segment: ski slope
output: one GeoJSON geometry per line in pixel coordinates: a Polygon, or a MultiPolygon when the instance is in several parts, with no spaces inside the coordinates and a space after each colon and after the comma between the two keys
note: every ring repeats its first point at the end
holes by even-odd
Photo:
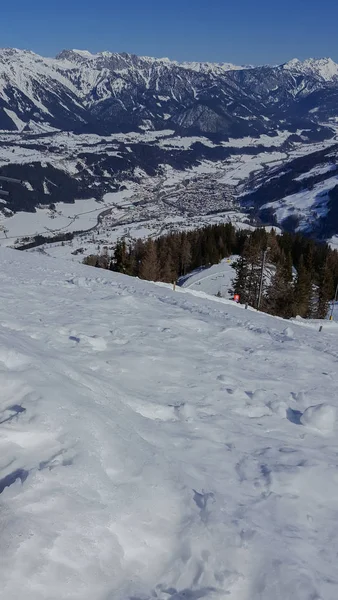
{"type": "Polygon", "coordinates": [[[320,334],[317,323],[286,322],[188,288],[177,290],[77,264],[1,248],[0,396],[0,555],[1,599],[6,600],[193,600],[336,600],[338,596],[337,549],[338,536],[337,347],[337,323],[326,321],[320,334]]]}
{"type": "Polygon", "coordinates": [[[224,298],[229,298],[233,297],[229,290],[232,289],[232,282],[235,276],[235,271],[233,266],[235,261],[238,260],[238,256],[231,256],[230,258],[224,259],[219,263],[211,266],[212,267],[198,269],[180,279],[179,284],[181,287],[186,289],[200,291],[213,296],[220,295],[224,298]]]}

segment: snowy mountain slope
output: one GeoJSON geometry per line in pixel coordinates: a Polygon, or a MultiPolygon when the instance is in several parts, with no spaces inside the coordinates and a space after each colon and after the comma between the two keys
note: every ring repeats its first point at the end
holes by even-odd
{"type": "Polygon", "coordinates": [[[52,127],[61,127],[67,129],[82,127],[91,120],[87,112],[78,100],[78,90],[64,74],[55,68],[53,60],[43,58],[31,52],[14,49],[2,49],[0,53],[0,129],[14,130],[21,129],[28,123],[46,124],[52,127]]]}
{"type": "Polygon", "coordinates": [[[318,222],[327,216],[328,212],[328,204],[330,197],[330,193],[334,188],[338,186],[338,176],[336,175],[315,184],[309,189],[304,189],[294,194],[289,195],[278,201],[268,203],[262,206],[262,210],[273,210],[278,223],[293,222],[297,231],[312,231],[315,223],[318,227],[318,222]]]}
{"type": "Polygon", "coordinates": [[[235,65],[231,63],[221,63],[199,62],[181,62],[183,63],[174,62],[179,66],[190,70],[194,70],[200,72],[211,72],[214,74],[221,74],[225,72],[236,70],[241,70],[250,68],[254,68],[251,66],[241,66],[235,65]]]}
{"type": "Polygon", "coordinates": [[[160,286],[93,269],[2,249],[0,346],[1,410],[0,428],[1,572],[2,594],[6,600],[77,600],[177,600],[185,598],[244,600],[308,600],[315,597],[336,600],[338,585],[336,568],[338,480],[336,474],[337,437],[336,410],[337,324],[327,322],[321,332],[241,308],[226,300],[207,298],[202,294],[160,286]]]}
{"type": "Polygon", "coordinates": [[[315,77],[321,78],[325,81],[330,81],[338,79],[338,64],[329,58],[317,59],[311,59],[311,58],[304,61],[300,61],[299,59],[294,59],[283,65],[284,69],[288,70],[292,72],[297,72],[302,75],[307,74],[311,75],[315,77]]]}
{"type": "Polygon", "coordinates": [[[314,136],[330,136],[330,130],[320,125],[319,118],[323,122],[338,115],[335,108],[338,80],[334,73],[338,66],[328,59],[301,63],[294,61],[279,67],[237,67],[229,64],[183,63],[162,59],[104,52],[94,55],[86,51],[65,50],[54,59],[44,58],[31,52],[14,49],[2,49],[0,53],[0,129],[15,130],[27,127],[34,132],[41,124],[52,128],[108,134],[112,132],[149,129],[162,130],[169,124],[181,133],[206,133],[216,135],[238,137],[276,132],[283,127],[293,132],[306,125],[314,136]],[[321,94],[321,112],[316,114],[318,100],[316,95],[321,94]]]}
{"type": "Polygon", "coordinates": [[[246,186],[246,193],[242,199],[243,203],[252,207],[263,220],[270,223],[274,222],[291,231],[302,231],[316,236],[322,239],[328,239],[337,232],[338,224],[337,204],[338,186],[338,145],[333,145],[319,151],[285,161],[283,165],[274,166],[254,175],[251,180],[250,187],[246,186]]]}

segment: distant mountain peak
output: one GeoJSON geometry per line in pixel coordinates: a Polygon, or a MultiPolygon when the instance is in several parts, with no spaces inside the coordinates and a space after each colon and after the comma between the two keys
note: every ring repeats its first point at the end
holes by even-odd
{"type": "Polygon", "coordinates": [[[308,75],[313,75],[321,78],[325,81],[330,81],[335,80],[338,76],[338,64],[334,62],[331,58],[327,57],[318,59],[310,58],[303,61],[296,58],[293,59],[283,65],[284,69],[292,71],[294,70],[302,72],[308,75]]]}
{"type": "Polygon", "coordinates": [[[80,62],[94,59],[96,55],[93,54],[88,51],[84,50],[70,49],[64,49],[56,56],[56,60],[60,60],[62,61],[66,60],[72,62],[80,62]]]}
{"type": "Polygon", "coordinates": [[[117,60],[120,59],[130,62],[160,64],[168,66],[174,66],[198,72],[213,72],[219,74],[223,72],[253,68],[252,66],[240,66],[229,63],[222,62],[220,63],[191,61],[181,61],[172,60],[167,57],[160,57],[140,56],[126,52],[116,53],[104,51],[94,54],[86,50],[70,49],[72,50],[64,50],[56,56],[56,60],[67,60],[74,63],[99,62],[105,59],[117,60]]]}
{"type": "Polygon", "coordinates": [[[184,62],[180,63],[175,63],[180,66],[187,69],[191,69],[195,71],[201,72],[206,71],[218,71],[216,72],[225,71],[242,70],[252,68],[252,66],[235,65],[231,63],[227,63],[221,62],[222,63],[202,62],[184,62]]]}
{"type": "MultiPolygon", "coordinates": [[[[318,122],[329,124],[338,118],[337,102],[338,90],[338,65],[331,59],[309,59],[303,62],[295,59],[281,66],[265,68],[234,65],[230,63],[180,62],[164,58],[155,58],[127,53],[101,52],[94,54],[87,50],[72,49],[63,51],[55,58],[45,58],[27,50],[1,49],[0,54],[0,130],[19,130],[44,126],[60,129],[109,133],[117,131],[143,131],[145,127],[157,130],[171,129],[184,134],[214,134],[235,138],[267,134],[283,128],[295,133],[299,127],[294,118],[305,120],[306,128],[318,134],[318,122]]],[[[332,129],[327,129],[327,135],[332,135],[332,129]]]]}

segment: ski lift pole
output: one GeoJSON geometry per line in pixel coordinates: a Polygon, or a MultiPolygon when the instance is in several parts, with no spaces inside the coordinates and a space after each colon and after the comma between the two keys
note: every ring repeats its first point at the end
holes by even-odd
{"type": "Polygon", "coordinates": [[[257,304],[257,310],[259,310],[261,303],[263,288],[264,273],[266,258],[268,250],[269,249],[265,249],[263,253],[262,263],[261,272],[260,283],[258,299],[257,304]]]}
{"type": "Polygon", "coordinates": [[[333,299],[332,304],[330,318],[329,320],[332,321],[333,319],[333,317],[334,307],[337,301],[338,295],[338,283],[337,285],[334,300],[333,299]]]}

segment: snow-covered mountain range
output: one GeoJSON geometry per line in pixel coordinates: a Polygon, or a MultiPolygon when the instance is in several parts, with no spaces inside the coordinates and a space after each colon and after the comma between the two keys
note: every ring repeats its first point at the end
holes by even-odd
{"type": "Polygon", "coordinates": [[[310,75],[328,82],[338,80],[338,64],[329,58],[325,58],[321,59],[308,59],[304,61],[300,61],[299,59],[294,59],[285,64],[283,67],[291,72],[298,72],[299,76],[306,75],[310,75]]]}
{"type": "Polygon", "coordinates": [[[32,52],[13,49],[3,49],[0,53],[0,125],[2,129],[15,130],[26,127],[33,130],[41,124],[63,129],[106,134],[119,131],[172,128],[181,133],[201,132],[236,137],[274,132],[280,126],[297,129],[301,121],[310,129],[332,116],[337,116],[338,66],[330,59],[299,61],[295,60],[277,67],[237,67],[227,64],[193,63],[178,63],[170,60],[104,52],[95,55],[77,50],[63,51],[54,59],[41,57],[32,52]]]}

